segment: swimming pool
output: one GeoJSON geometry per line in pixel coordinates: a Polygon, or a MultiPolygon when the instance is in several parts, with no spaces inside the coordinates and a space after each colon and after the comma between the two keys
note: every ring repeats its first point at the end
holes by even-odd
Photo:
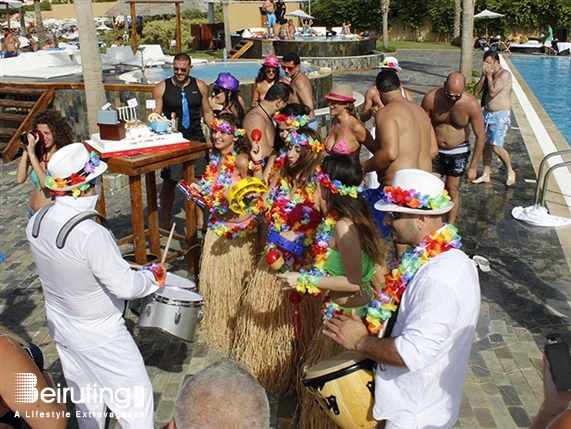
{"type": "Polygon", "coordinates": [[[571,73],[571,57],[543,56],[535,56],[511,55],[510,60],[516,68],[552,120],[568,143],[571,147],[571,87],[570,83],[571,73]]]}
{"type": "MultiPolygon", "coordinates": [[[[202,63],[194,65],[191,74],[192,76],[203,80],[209,84],[215,81],[219,73],[225,72],[231,74],[241,82],[254,81],[262,65],[262,62],[233,62],[235,61],[223,62],[218,61],[216,62],[202,63]]],[[[166,67],[164,68],[151,68],[149,79],[151,81],[158,82],[167,78],[173,75],[173,71],[172,67],[166,67]]],[[[140,81],[140,71],[125,73],[119,77],[121,80],[132,83],[140,81]]],[[[302,71],[317,71],[317,68],[304,63],[302,66],[302,71]]],[[[284,72],[280,68],[280,75],[285,76],[284,72]]]]}

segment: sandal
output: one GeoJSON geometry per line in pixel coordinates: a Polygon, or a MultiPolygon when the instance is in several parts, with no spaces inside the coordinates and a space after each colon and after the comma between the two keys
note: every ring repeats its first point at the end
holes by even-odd
{"type": "Polygon", "coordinates": [[[482,256],[477,255],[473,255],[472,259],[475,265],[483,272],[489,272],[491,271],[490,264],[489,260],[482,256]]]}

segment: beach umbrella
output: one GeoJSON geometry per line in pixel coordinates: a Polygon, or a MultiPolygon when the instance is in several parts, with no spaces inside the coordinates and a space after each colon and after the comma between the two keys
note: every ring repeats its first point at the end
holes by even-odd
{"type": "Polygon", "coordinates": [[[103,31],[110,31],[113,29],[109,27],[104,24],[99,25],[101,26],[96,27],[96,30],[103,31]]]}
{"type": "Polygon", "coordinates": [[[313,19],[314,17],[308,14],[303,11],[299,9],[289,13],[284,14],[286,15],[284,16],[289,16],[296,17],[302,19],[313,19]]]}
{"type": "MultiPolygon", "coordinates": [[[[0,6],[5,4],[6,12],[6,17],[9,17],[9,9],[10,7],[15,8],[22,8],[24,4],[20,1],[14,0],[0,0],[0,6]]],[[[11,28],[9,19],[8,22],[8,28],[11,28]]]]}
{"type": "Polygon", "coordinates": [[[499,18],[504,16],[503,14],[497,13],[486,9],[481,12],[475,15],[474,14],[474,19],[482,19],[486,20],[486,34],[488,34],[488,20],[493,19],[499,18]]]}

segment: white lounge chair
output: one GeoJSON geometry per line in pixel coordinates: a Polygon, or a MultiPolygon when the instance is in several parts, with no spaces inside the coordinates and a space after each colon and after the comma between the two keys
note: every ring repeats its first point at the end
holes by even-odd
{"type": "MultiPolygon", "coordinates": [[[[113,58],[115,65],[120,64],[133,66],[137,67],[141,67],[141,55],[139,51],[134,55],[130,46],[119,46],[117,47],[109,47],[107,50],[107,54],[113,58]]],[[[151,59],[152,66],[160,66],[164,65],[164,61],[155,61],[151,59]]],[[[148,57],[144,54],[143,56],[146,65],[148,57]]]]}
{"type": "Polygon", "coordinates": [[[46,79],[72,75],[82,73],[81,67],[74,63],[69,56],[63,51],[39,51],[35,53],[24,53],[15,58],[3,59],[0,66],[0,75],[8,77],[16,77],[46,79]]]}
{"type": "Polygon", "coordinates": [[[143,54],[143,58],[147,59],[150,58],[152,59],[154,64],[161,62],[168,64],[173,64],[174,56],[169,55],[165,55],[162,48],[159,44],[152,44],[150,45],[141,45],[141,47],[145,47],[143,54]]]}

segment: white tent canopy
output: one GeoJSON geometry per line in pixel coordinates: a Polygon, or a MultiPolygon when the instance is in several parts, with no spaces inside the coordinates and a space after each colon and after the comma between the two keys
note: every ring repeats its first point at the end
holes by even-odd
{"type": "Polygon", "coordinates": [[[286,15],[284,16],[290,16],[299,18],[304,19],[313,19],[314,17],[299,9],[289,13],[284,14],[286,15]]]}
{"type": "Polygon", "coordinates": [[[493,19],[502,17],[505,15],[498,13],[494,12],[487,9],[486,9],[481,12],[475,15],[474,14],[474,19],[493,19]]]}

